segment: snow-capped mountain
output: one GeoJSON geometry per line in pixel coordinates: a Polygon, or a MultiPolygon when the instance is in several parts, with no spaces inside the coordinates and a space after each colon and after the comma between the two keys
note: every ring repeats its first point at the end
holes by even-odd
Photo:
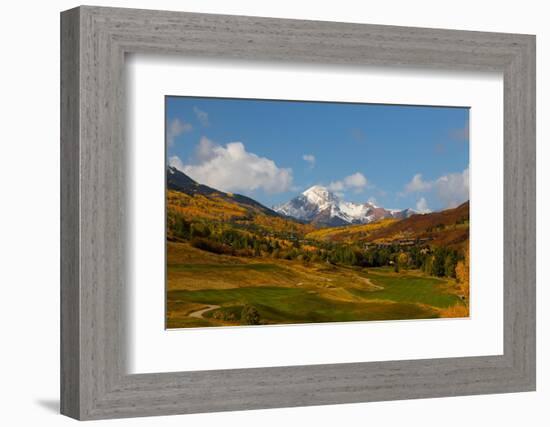
{"type": "Polygon", "coordinates": [[[390,210],[379,207],[370,202],[362,203],[347,202],[342,200],[324,186],[316,185],[286,203],[272,207],[275,211],[286,216],[292,217],[300,220],[328,226],[334,226],[354,224],[363,224],[370,223],[385,218],[406,218],[418,212],[411,209],[399,210],[390,210]]]}

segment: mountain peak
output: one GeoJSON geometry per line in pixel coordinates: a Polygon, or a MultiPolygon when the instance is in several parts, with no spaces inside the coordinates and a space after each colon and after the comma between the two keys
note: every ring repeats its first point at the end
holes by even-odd
{"type": "Polygon", "coordinates": [[[320,207],[329,203],[334,202],[338,200],[337,196],[325,187],[320,185],[314,185],[302,193],[302,194],[309,202],[320,206],[320,207]]]}
{"type": "Polygon", "coordinates": [[[309,193],[330,192],[329,191],[326,187],[325,187],[321,185],[313,185],[302,193],[303,194],[305,195],[309,193]]]}
{"type": "Polygon", "coordinates": [[[274,207],[275,211],[287,216],[293,217],[299,220],[317,223],[322,225],[335,226],[351,224],[363,224],[373,222],[385,218],[404,218],[413,214],[412,210],[392,211],[377,206],[370,202],[360,203],[349,202],[342,200],[327,188],[321,185],[314,185],[306,190],[302,193],[288,202],[274,207]]]}

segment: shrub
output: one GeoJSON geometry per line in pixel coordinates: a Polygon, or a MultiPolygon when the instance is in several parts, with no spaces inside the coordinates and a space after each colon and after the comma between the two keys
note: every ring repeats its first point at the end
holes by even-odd
{"type": "Polygon", "coordinates": [[[218,254],[228,254],[230,255],[234,253],[232,248],[217,242],[212,241],[204,238],[194,237],[191,241],[191,245],[196,248],[206,251],[218,254]]]}
{"type": "Polygon", "coordinates": [[[207,224],[197,223],[192,223],[190,227],[190,233],[191,237],[209,237],[211,233],[211,231],[208,225],[207,224]]]}
{"type": "Polygon", "coordinates": [[[445,318],[460,318],[469,316],[469,308],[466,304],[458,303],[454,305],[440,311],[440,317],[445,318]]]}
{"type": "Polygon", "coordinates": [[[260,315],[256,308],[255,307],[250,305],[245,305],[241,313],[241,323],[245,325],[259,325],[260,323],[260,315]]]}

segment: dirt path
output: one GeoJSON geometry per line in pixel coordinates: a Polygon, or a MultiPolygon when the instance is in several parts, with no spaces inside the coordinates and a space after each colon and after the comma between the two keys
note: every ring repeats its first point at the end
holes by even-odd
{"type": "Polygon", "coordinates": [[[378,285],[374,284],[369,278],[362,277],[363,280],[367,285],[379,290],[385,289],[383,288],[385,287],[378,285]]]}
{"type": "Polygon", "coordinates": [[[189,317],[198,318],[204,318],[203,315],[207,312],[221,307],[217,305],[208,305],[207,307],[197,311],[192,312],[188,314],[189,317]]]}

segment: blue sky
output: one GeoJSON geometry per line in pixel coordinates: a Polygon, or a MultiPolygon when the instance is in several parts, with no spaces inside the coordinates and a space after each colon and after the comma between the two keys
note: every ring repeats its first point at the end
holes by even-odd
{"type": "Polygon", "coordinates": [[[285,202],[313,185],[325,185],[345,200],[363,202],[370,200],[386,208],[414,208],[422,211],[437,210],[455,206],[469,198],[469,169],[468,108],[403,106],[391,105],[226,99],[191,97],[166,97],[166,133],[168,162],[182,170],[199,182],[226,191],[248,195],[268,206],[285,202]]]}

